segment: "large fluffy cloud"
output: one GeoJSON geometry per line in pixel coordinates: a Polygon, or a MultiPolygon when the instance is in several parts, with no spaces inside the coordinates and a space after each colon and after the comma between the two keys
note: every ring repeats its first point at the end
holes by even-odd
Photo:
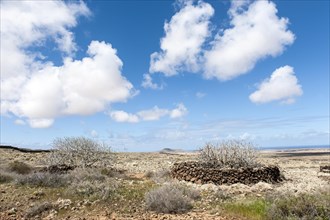
{"type": "MultiPolygon", "coordinates": [[[[245,0],[241,1],[231,1],[231,6],[228,11],[229,19],[229,28],[222,29],[215,35],[211,41],[206,40],[211,36],[210,19],[213,16],[214,10],[211,5],[200,1],[195,5],[190,1],[185,1],[181,9],[171,18],[170,22],[165,22],[165,36],[161,40],[161,52],[151,54],[150,73],[161,72],[167,76],[176,75],[179,71],[200,72],[207,79],[229,80],[246,73],[252,70],[258,61],[263,59],[269,56],[274,57],[280,55],[284,51],[286,47],[294,42],[295,36],[288,28],[289,19],[277,16],[277,7],[273,2],[267,1],[254,1],[245,0]]],[[[151,83],[151,78],[148,74],[148,78],[144,78],[144,87],[148,88],[157,89],[156,85],[151,83]]]]}
{"type": "Polygon", "coordinates": [[[188,71],[195,72],[199,70],[200,66],[200,53],[202,49],[202,46],[206,39],[210,35],[209,26],[209,18],[213,15],[214,11],[210,4],[199,1],[195,6],[192,1],[186,1],[181,9],[173,16],[169,22],[165,22],[164,28],[165,32],[165,36],[161,40],[161,52],[156,52],[151,55],[150,70],[149,68],[150,73],[161,72],[168,76],[176,75],[180,71],[186,70],[188,71]]]}
{"type": "Polygon", "coordinates": [[[168,116],[173,119],[178,118],[180,118],[187,114],[188,112],[187,108],[181,103],[179,104],[178,104],[176,108],[172,109],[173,110],[159,108],[158,106],[154,106],[152,109],[144,110],[140,111],[135,114],[128,113],[124,111],[113,111],[109,114],[112,119],[118,122],[123,122],[134,123],[142,121],[153,121],[158,120],[164,116],[168,116]]]}
{"type": "Polygon", "coordinates": [[[122,62],[118,57],[112,45],[104,42],[92,41],[89,46],[87,52],[88,56],[80,60],[73,60],[72,55],[76,49],[73,34],[69,29],[77,24],[78,16],[87,16],[91,13],[83,2],[66,3],[61,1],[36,2],[32,1],[3,1],[1,5],[1,114],[13,114],[20,118],[27,120],[31,127],[50,127],[57,116],[75,114],[84,115],[91,114],[103,110],[109,103],[126,101],[132,94],[133,86],[121,74],[122,62]],[[64,57],[62,66],[55,66],[51,61],[47,61],[42,54],[33,52],[32,48],[44,46],[48,40],[53,40],[64,57]]]}
{"type": "Polygon", "coordinates": [[[270,78],[265,80],[258,86],[258,90],[251,94],[249,97],[252,102],[259,103],[265,103],[273,101],[279,100],[285,103],[289,104],[295,101],[295,97],[300,96],[303,94],[302,88],[294,74],[294,69],[290,66],[285,66],[277,69],[273,72],[270,78]]]}
{"type": "Polygon", "coordinates": [[[249,5],[248,1],[240,1],[238,5],[237,1],[232,1],[232,5],[228,13],[231,18],[230,22],[231,28],[224,30],[222,34],[217,35],[212,43],[212,48],[205,53],[205,71],[204,76],[207,78],[216,78],[220,80],[229,80],[242,74],[244,74],[253,69],[257,61],[268,56],[276,56],[282,53],[287,45],[292,44],[295,38],[293,33],[287,29],[288,23],[288,18],[278,18],[277,13],[276,5],[268,1],[256,1],[249,5]]]}

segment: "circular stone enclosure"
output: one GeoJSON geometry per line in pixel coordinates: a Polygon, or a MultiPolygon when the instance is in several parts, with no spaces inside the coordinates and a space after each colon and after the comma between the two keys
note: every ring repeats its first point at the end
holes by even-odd
{"type": "Polygon", "coordinates": [[[276,166],[266,166],[251,168],[253,167],[229,168],[222,168],[212,164],[198,162],[192,161],[187,162],[183,162],[174,164],[171,170],[171,176],[176,179],[183,180],[195,183],[202,184],[211,183],[219,185],[223,184],[227,184],[242,183],[248,185],[257,183],[261,181],[269,183],[276,183],[281,181],[284,179],[280,172],[279,168],[276,166]]]}

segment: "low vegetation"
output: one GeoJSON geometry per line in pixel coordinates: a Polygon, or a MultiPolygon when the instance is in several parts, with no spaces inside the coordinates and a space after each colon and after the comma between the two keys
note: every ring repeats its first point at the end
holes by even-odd
{"type": "Polygon", "coordinates": [[[222,207],[226,212],[231,213],[235,215],[245,217],[252,220],[299,220],[303,219],[310,220],[308,219],[322,220],[326,220],[330,219],[330,192],[319,192],[314,194],[305,194],[293,195],[289,194],[283,195],[276,195],[266,196],[266,198],[252,198],[237,202],[228,202],[222,203],[222,207]]]}
{"type": "Polygon", "coordinates": [[[14,172],[20,174],[27,174],[31,173],[32,169],[32,167],[27,164],[23,162],[18,161],[14,161],[14,162],[9,163],[8,168],[9,171],[14,172]]]}
{"type": "Polygon", "coordinates": [[[314,219],[325,220],[330,219],[330,192],[321,192],[323,193],[307,194],[302,194],[294,196],[292,195],[283,195],[272,198],[272,201],[269,206],[267,210],[267,219],[277,220],[288,219],[296,220],[301,219],[314,219]]]}
{"type": "Polygon", "coordinates": [[[28,218],[32,218],[43,213],[44,212],[50,210],[54,208],[54,205],[48,202],[42,202],[44,203],[37,204],[33,206],[28,210],[27,209],[26,217],[28,218]]]}
{"type": "Polygon", "coordinates": [[[193,208],[192,202],[200,197],[199,192],[180,185],[171,183],[160,187],[153,190],[147,193],[145,197],[146,209],[149,210],[154,211],[158,213],[183,213],[188,211],[193,208]]]}
{"type": "Polygon", "coordinates": [[[2,171],[0,171],[0,184],[3,183],[8,183],[14,180],[14,175],[8,172],[2,171]]]}
{"type": "Polygon", "coordinates": [[[46,172],[36,172],[38,173],[34,173],[26,175],[19,175],[15,180],[16,184],[18,185],[22,185],[38,187],[52,187],[54,188],[66,186],[70,183],[70,179],[68,175],[62,174],[54,174],[46,172]]]}
{"type": "Polygon", "coordinates": [[[87,168],[90,167],[111,167],[114,162],[114,155],[112,152],[110,147],[104,143],[100,143],[92,139],[87,138],[83,137],[68,137],[64,138],[58,138],[53,141],[53,150],[50,155],[46,162],[49,165],[59,165],[64,164],[75,167],[87,168]]]}
{"type": "MultiPolygon", "coordinates": [[[[206,210],[199,213],[208,215],[210,213],[215,216],[234,216],[238,219],[242,218],[254,220],[279,220],[318,219],[323,220],[330,219],[330,192],[325,192],[312,194],[284,195],[273,194],[268,197],[269,191],[260,191],[256,197],[253,190],[246,194],[239,192],[240,197],[234,192],[229,190],[230,186],[201,185],[173,180],[173,172],[166,166],[143,170],[140,174],[120,166],[114,166],[115,160],[110,149],[90,139],[80,137],[57,139],[53,143],[54,151],[50,153],[50,159],[46,167],[34,167],[21,161],[6,162],[0,169],[0,205],[6,208],[0,207],[0,219],[2,218],[1,211],[6,211],[5,217],[13,214],[12,218],[41,219],[50,215],[56,219],[70,216],[74,218],[92,210],[94,214],[102,210],[106,210],[107,219],[113,213],[121,214],[117,219],[127,219],[140,217],[145,219],[162,217],[162,214],[183,214],[189,212],[190,217],[196,214],[195,210],[206,210]],[[20,216],[14,216],[15,212],[19,212],[24,205],[24,213],[20,216]],[[58,201],[67,201],[69,205],[62,206],[58,201]],[[12,196],[15,192],[16,200],[12,196]]],[[[243,141],[234,140],[215,144],[208,144],[200,151],[198,164],[209,164],[222,168],[258,167],[257,159],[258,155],[253,144],[243,141]]],[[[173,219],[185,219],[180,215],[173,215],[173,219]]],[[[140,168],[138,163],[132,167],[140,168]]],[[[175,160],[183,156],[179,155],[175,160]]],[[[186,175],[192,175],[189,171],[186,175]]],[[[200,219],[201,215],[195,218],[200,219]]]]}
{"type": "Polygon", "coordinates": [[[249,200],[237,202],[229,202],[222,204],[223,208],[226,212],[231,213],[235,215],[244,217],[251,220],[252,220],[273,219],[271,218],[266,218],[267,216],[267,208],[269,204],[263,199],[251,199],[249,200]]]}
{"type": "Polygon", "coordinates": [[[228,140],[215,144],[207,143],[200,151],[199,158],[202,162],[215,165],[215,166],[235,168],[244,167],[255,167],[259,165],[257,161],[258,153],[254,144],[243,140],[228,140]]]}

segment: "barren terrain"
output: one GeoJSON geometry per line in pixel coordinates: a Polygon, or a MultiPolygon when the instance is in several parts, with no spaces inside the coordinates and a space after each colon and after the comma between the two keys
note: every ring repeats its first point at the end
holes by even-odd
{"type": "MultiPolygon", "coordinates": [[[[311,150],[271,151],[261,151],[259,161],[264,164],[278,165],[285,178],[283,182],[272,184],[262,182],[252,185],[237,184],[227,185],[219,185],[207,184],[201,185],[180,181],[183,185],[196,190],[200,193],[200,198],[193,202],[193,207],[189,212],[180,214],[164,214],[146,211],[144,201],[145,193],[152,189],[176,180],[171,179],[166,173],[175,162],[196,160],[196,153],[116,153],[116,160],[114,164],[115,174],[108,175],[107,180],[108,187],[113,187],[114,191],[106,201],[98,197],[84,196],[70,193],[70,187],[48,187],[24,185],[18,184],[14,181],[6,181],[0,182],[0,219],[135,219],[253,219],[253,218],[225,208],[227,203],[243,202],[278,194],[290,194],[313,193],[330,191],[330,173],[320,172],[320,166],[330,164],[330,153],[329,149],[311,150]],[[44,207],[36,211],[37,207],[44,207]]],[[[16,161],[24,162],[32,167],[35,172],[45,166],[45,161],[48,153],[26,153],[10,149],[0,149],[0,171],[5,173],[9,163],[16,161]]],[[[91,170],[87,172],[95,172],[91,170]]]]}

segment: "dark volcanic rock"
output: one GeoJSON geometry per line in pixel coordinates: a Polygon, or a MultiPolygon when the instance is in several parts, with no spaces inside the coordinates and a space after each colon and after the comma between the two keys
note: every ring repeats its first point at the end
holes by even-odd
{"type": "Polygon", "coordinates": [[[71,170],[73,170],[76,168],[73,166],[68,165],[64,164],[60,164],[62,165],[52,165],[47,167],[43,170],[44,172],[55,173],[61,174],[62,173],[66,173],[71,170]]]}
{"type": "Polygon", "coordinates": [[[218,185],[223,184],[231,184],[238,183],[249,184],[253,184],[257,183],[261,181],[271,183],[281,182],[283,178],[278,167],[276,166],[267,166],[254,168],[250,167],[232,168],[224,168],[211,164],[191,161],[187,162],[178,163],[174,164],[171,170],[172,177],[178,179],[192,182],[205,184],[206,183],[213,183],[218,185]]]}
{"type": "Polygon", "coordinates": [[[329,173],[330,173],[330,165],[326,165],[324,166],[320,166],[320,172],[329,173]]]}

